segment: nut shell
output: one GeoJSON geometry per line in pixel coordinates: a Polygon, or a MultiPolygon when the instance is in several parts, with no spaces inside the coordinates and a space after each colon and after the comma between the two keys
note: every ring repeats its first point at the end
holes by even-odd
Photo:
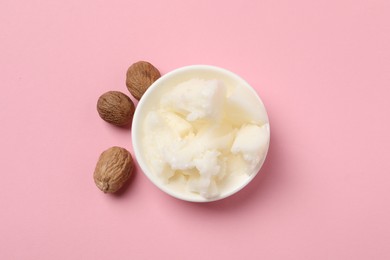
{"type": "Polygon", "coordinates": [[[107,122],[118,126],[122,126],[126,125],[130,123],[134,114],[135,106],[132,100],[128,96],[121,92],[117,91],[109,91],[100,96],[97,103],[97,110],[100,116],[103,120],[107,122]]]}
{"type": "Polygon", "coordinates": [[[95,169],[94,174],[94,180],[97,187],[105,193],[113,193],[119,190],[130,177],[132,174],[134,167],[134,163],[131,155],[126,149],[119,147],[111,147],[103,152],[100,156],[95,169]]]}
{"type": "Polygon", "coordinates": [[[161,75],[158,69],[148,62],[144,61],[138,61],[130,66],[127,71],[126,78],[126,85],[128,89],[132,96],[138,100],[140,100],[142,96],[145,92],[151,85],[156,80],[161,77],[161,75]]]}

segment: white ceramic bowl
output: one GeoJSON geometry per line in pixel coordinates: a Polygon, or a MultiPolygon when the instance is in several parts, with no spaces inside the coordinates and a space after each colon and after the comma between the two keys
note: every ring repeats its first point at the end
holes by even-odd
{"type": "MultiPolygon", "coordinates": [[[[221,80],[227,85],[240,85],[250,90],[263,107],[263,103],[253,88],[242,78],[230,71],[218,67],[206,65],[193,65],[176,69],[164,75],[152,84],[144,94],[136,108],[132,124],[132,139],[133,147],[136,159],[143,172],[151,182],[164,192],[176,198],[187,201],[196,202],[208,202],[222,199],[234,194],[246,186],[256,176],[263,164],[268,150],[269,142],[263,158],[258,164],[253,173],[249,174],[243,178],[237,179],[236,183],[227,189],[222,191],[218,197],[210,199],[202,197],[201,195],[195,193],[179,191],[167,185],[163,181],[160,177],[153,173],[144,154],[142,144],[142,133],[143,121],[147,113],[156,107],[156,100],[169,89],[182,82],[195,78],[199,78],[207,80],[214,79],[221,80]]],[[[265,107],[263,113],[266,113],[265,107]]]]}

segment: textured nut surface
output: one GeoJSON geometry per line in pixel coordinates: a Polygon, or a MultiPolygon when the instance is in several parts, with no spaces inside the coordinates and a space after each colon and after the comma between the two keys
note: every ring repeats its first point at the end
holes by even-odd
{"type": "Polygon", "coordinates": [[[131,122],[135,109],[133,101],[126,95],[121,92],[117,91],[109,91],[100,96],[97,103],[97,109],[99,114],[101,118],[107,122],[118,126],[122,126],[126,125],[131,122]]]}
{"type": "Polygon", "coordinates": [[[158,79],[161,75],[158,69],[148,62],[144,61],[138,61],[130,66],[127,71],[126,78],[126,85],[130,93],[138,100],[139,100],[152,83],[158,79]]]}
{"type": "Polygon", "coordinates": [[[131,155],[126,149],[119,147],[111,147],[103,152],[100,156],[95,169],[94,174],[94,180],[97,187],[105,193],[113,193],[119,190],[123,185],[130,177],[133,171],[134,167],[134,163],[131,155]]]}

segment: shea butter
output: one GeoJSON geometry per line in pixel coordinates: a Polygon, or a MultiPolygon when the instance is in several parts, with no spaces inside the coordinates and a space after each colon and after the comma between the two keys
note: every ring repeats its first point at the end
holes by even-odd
{"type": "Polygon", "coordinates": [[[247,82],[237,75],[227,70],[213,66],[201,65],[193,65],[174,70],[164,75],[153,83],[140,100],[135,111],[132,127],[132,139],[135,156],[142,171],[149,180],[164,192],[178,199],[195,202],[208,202],[225,198],[237,192],[243,188],[256,176],[264,162],[268,150],[270,135],[270,130],[267,113],[263,104],[256,92],[247,82]]]}
{"type": "Polygon", "coordinates": [[[142,127],[142,144],[146,159],[151,170],[164,184],[183,191],[196,194],[208,199],[218,197],[224,189],[238,178],[244,178],[254,173],[259,163],[263,160],[268,147],[269,135],[268,119],[262,106],[249,90],[238,85],[226,85],[223,81],[216,79],[209,79],[193,78],[177,84],[161,95],[154,108],[147,112],[142,127]]]}

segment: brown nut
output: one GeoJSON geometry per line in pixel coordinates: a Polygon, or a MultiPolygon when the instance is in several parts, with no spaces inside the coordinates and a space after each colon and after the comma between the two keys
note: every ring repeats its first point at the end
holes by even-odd
{"type": "Polygon", "coordinates": [[[148,62],[144,61],[138,61],[130,66],[127,71],[126,78],[126,85],[128,89],[132,96],[138,100],[140,100],[145,91],[150,87],[152,83],[158,79],[161,75],[158,69],[148,62]]]}
{"type": "Polygon", "coordinates": [[[117,91],[109,91],[100,96],[97,103],[97,110],[101,118],[107,122],[118,126],[122,126],[126,125],[130,123],[134,114],[135,108],[133,101],[126,95],[121,92],[117,91]]]}
{"type": "Polygon", "coordinates": [[[103,152],[100,156],[95,169],[94,174],[94,180],[97,187],[105,193],[113,193],[119,190],[123,185],[130,177],[133,171],[134,167],[134,163],[131,155],[126,149],[119,147],[111,147],[103,152]]]}

